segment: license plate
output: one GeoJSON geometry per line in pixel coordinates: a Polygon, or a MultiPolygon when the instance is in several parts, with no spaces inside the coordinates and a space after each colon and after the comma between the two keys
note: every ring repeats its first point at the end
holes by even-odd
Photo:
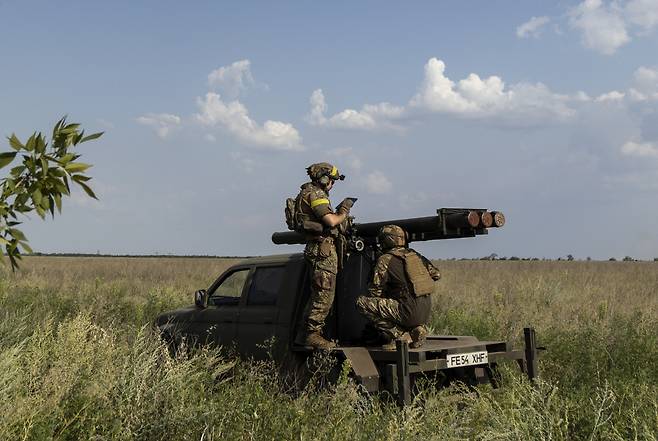
{"type": "Polygon", "coordinates": [[[473,365],[488,364],[488,355],[487,351],[479,351],[475,352],[456,354],[447,354],[446,360],[447,368],[451,368],[467,366],[473,365]]]}

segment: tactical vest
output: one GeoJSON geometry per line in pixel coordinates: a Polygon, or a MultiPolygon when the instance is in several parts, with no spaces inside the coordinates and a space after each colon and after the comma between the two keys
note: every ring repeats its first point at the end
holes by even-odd
{"type": "Polygon", "coordinates": [[[433,294],[435,283],[421,258],[414,250],[400,248],[388,251],[388,253],[399,258],[403,261],[406,275],[408,279],[410,288],[413,290],[412,294],[417,297],[433,294]]]}

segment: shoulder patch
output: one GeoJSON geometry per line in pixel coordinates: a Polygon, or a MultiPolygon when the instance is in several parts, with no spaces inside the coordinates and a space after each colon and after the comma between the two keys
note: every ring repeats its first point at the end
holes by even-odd
{"type": "Polygon", "coordinates": [[[320,205],[329,205],[330,203],[330,201],[328,199],[324,198],[319,198],[317,199],[313,199],[311,202],[311,208],[314,208],[320,205]]]}

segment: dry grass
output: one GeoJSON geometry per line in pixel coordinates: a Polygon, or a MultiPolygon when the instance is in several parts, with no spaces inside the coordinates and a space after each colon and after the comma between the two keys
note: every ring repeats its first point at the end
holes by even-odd
{"type": "Polygon", "coordinates": [[[21,273],[12,274],[0,269],[0,439],[376,439],[525,440],[529,439],[656,440],[658,431],[658,263],[628,262],[521,262],[437,261],[444,278],[437,288],[432,325],[436,331],[518,340],[523,325],[535,325],[541,343],[549,347],[540,365],[544,380],[534,388],[513,372],[505,372],[503,390],[425,389],[413,405],[401,410],[375,397],[362,396],[349,381],[342,381],[333,391],[318,391],[311,386],[295,397],[281,391],[273,366],[236,362],[208,350],[172,359],[148,326],[159,312],[191,303],[193,290],[207,286],[234,261],[218,259],[136,258],[37,258],[27,258],[21,273]]]}
{"type": "MultiPolygon", "coordinates": [[[[531,324],[539,329],[558,327],[565,331],[578,329],[582,323],[605,320],[620,316],[629,317],[639,312],[653,319],[658,319],[658,262],[572,262],[548,261],[439,261],[438,265],[443,275],[442,281],[437,285],[435,308],[439,314],[457,310],[478,315],[484,312],[491,314],[499,325],[495,329],[496,335],[508,337],[518,334],[523,326],[531,324]]],[[[458,332],[457,328],[445,331],[458,332]]]]}

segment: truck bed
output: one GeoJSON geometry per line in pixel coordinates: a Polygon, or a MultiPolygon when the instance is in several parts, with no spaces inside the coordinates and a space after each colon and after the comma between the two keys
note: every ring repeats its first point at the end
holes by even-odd
{"type": "MultiPolygon", "coordinates": [[[[406,342],[398,341],[396,350],[384,350],[380,346],[340,345],[331,351],[340,354],[349,361],[358,380],[369,391],[376,391],[384,388],[400,396],[401,401],[408,402],[409,376],[459,367],[473,369],[476,376],[480,377],[485,375],[485,370],[490,370],[498,362],[504,360],[516,360],[524,372],[532,379],[536,370],[536,348],[533,330],[526,329],[526,347],[521,350],[514,350],[507,341],[481,341],[472,336],[429,335],[421,348],[410,348],[406,342]],[[472,356],[482,357],[483,362],[470,362],[460,365],[456,360],[466,360],[472,356]]],[[[300,351],[308,351],[312,349],[300,346],[293,349],[300,351]]]]}

